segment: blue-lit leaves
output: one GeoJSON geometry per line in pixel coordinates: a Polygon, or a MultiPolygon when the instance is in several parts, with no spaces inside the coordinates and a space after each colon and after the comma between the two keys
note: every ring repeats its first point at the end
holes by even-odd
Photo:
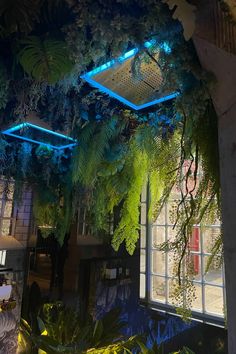
{"type": "Polygon", "coordinates": [[[50,146],[40,145],[36,148],[35,153],[38,159],[40,159],[44,160],[51,159],[52,156],[54,151],[53,150],[50,146]]]}
{"type": "Polygon", "coordinates": [[[163,50],[166,54],[170,54],[171,53],[171,49],[170,45],[166,42],[163,42],[163,44],[160,44],[160,48],[163,49],[163,50]]]}

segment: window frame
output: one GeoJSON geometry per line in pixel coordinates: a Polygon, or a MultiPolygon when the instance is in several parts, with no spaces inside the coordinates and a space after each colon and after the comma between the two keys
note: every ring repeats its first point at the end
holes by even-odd
{"type": "MultiPolygon", "coordinates": [[[[168,285],[165,288],[165,301],[153,300],[152,291],[152,277],[157,276],[164,279],[167,285],[169,279],[174,279],[167,274],[168,256],[165,256],[165,270],[164,274],[154,273],[152,267],[152,253],[159,250],[153,246],[153,227],[164,227],[165,237],[165,241],[167,238],[167,231],[170,226],[174,226],[168,223],[168,204],[164,205],[165,223],[163,224],[158,224],[157,222],[151,223],[148,219],[147,211],[150,197],[148,184],[146,190],[146,197],[145,199],[142,193],[141,202],[141,220],[146,219],[146,224],[141,223],[141,227],[146,227],[146,234],[145,232],[146,242],[145,247],[142,246],[140,240],[140,256],[142,250],[146,252],[146,267],[145,271],[140,271],[140,277],[145,275],[145,289],[141,289],[142,284],[140,280],[140,293],[142,290],[145,294],[144,298],[140,296],[140,303],[148,306],[155,310],[177,315],[175,311],[175,307],[168,302],[168,285]],[[146,209],[146,216],[142,215],[146,209]],[[146,208],[142,208],[144,204],[146,208]]],[[[206,310],[205,287],[208,286],[213,286],[222,289],[223,304],[223,308],[226,308],[225,278],[224,271],[224,265],[222,265],[222,284],[216,284],[206,281],[204,271],[204,257],[209,256],[211,253],[203,251],[203,229],[211,228],[211,230],[215,228],[220,230],[221,226],[220,224],[213,225],[196,225],[199,229],[199,251],[191,251],[191,254],[195,254],[200,256],[201,268],[200,272],[201,278],[193,283],[201,285],[201,306],[202,310],[192,310],[192,319],[221,327],[224,327],[224,314],[220,315],[206,310]]],[[[140,235],[140,239],[145,236],[140,235]]],[[[171,198],[168,202],[172,202],[171,198]]]]}

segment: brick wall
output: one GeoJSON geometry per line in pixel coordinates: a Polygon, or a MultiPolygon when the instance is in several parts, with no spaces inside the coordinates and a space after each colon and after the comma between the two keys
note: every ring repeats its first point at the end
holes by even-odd
{"type": "Polygon", "coordinates": [[[30,235],[32,222],[32,192],[29,188],[25,188],[22,198],[21,202],[16,206],[15,207],[16,222],[15,225],[14,236],[17,240],[21,242],[23,246],[27,247],[27,242],[30,235]]]}

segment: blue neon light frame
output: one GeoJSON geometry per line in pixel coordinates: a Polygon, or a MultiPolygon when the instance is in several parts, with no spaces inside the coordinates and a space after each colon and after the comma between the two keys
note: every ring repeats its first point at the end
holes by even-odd
{"type": "MultiPolygon", "coordinates": [[[[115,64],[123,62],[135,55],[139,50],[138,48],[134,48],[118,58],[110,61],[80,76],[80,77],[86,81],[92,86],[125,104],[126,105],[135,110],[139,110],[144,109],[156,104],[169,100],[176,98],[179,94],[179,92],[174,92],[154,100],[141,105],[137,105],[133,103],[106,87],[94,80],[93,77],[94,76],[113,67],[115,64]]],[[[164,49],[165,52],[170,53],[171,49],[165,41],[160,47],[164,49]]],[[[148,41],[144,43],[144,47],[149,48],[154,45],[157,41],[153,40],[152,41],[148,41]]]]}
{"type": "Polygon", "coordinates": [[[32,143],[34,143],[58,150],[61,150],[67,148],[71,148],[77,145],[77,140],[65,135],[39,126],[28,122],[24,122],[16,125],[3,131],[2,130],[2,134],[19,139],[25,141],[32,143]],[[49,143],[42,142],[38,140],[29,138],[24,136],[18,135],[17,132],[18,131],[25,128],[30,128],[35,129],[40,131],[54,136],[63,139],[64,139],[68,142],[69,141],[71,142],[69,144],[61,145],[57,146],[49,143]]]}

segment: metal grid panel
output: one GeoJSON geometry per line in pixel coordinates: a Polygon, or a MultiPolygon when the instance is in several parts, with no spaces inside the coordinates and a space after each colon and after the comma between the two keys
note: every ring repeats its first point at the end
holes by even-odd
{"type": "MultiPolygon", "coordinates": [[[[93,76],[93,80],[99,84],[103,86],[134,104],[138,106],[160,98],[165,95],[161,92],[161,87],[163,80],[161,72],[156,62],[151,59],[147,62],[143,61],[141,64],[140,73],[140,78],[135,78],[133,77],[131,68],[133,57],[132,57],[121,63],[117,63],[108,69],[97,74],[93,76]]],[[[158,55],[156,55],[157,60],[158,55]]]]}

